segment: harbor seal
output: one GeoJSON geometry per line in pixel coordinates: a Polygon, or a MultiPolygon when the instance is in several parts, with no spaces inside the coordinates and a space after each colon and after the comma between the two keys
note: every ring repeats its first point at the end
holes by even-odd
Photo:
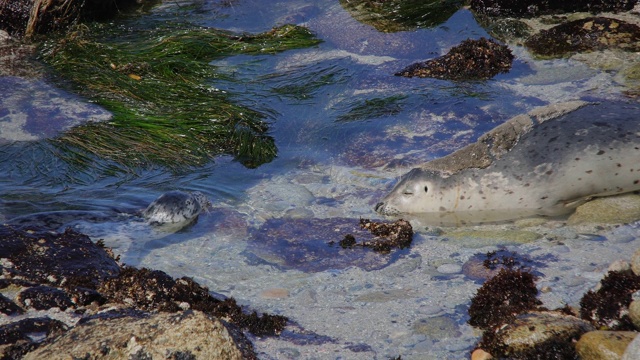
{"type": "Polygon", "coordinates": [[[607,196],[640,190],[640,106],[624,103],[591,104],[576,101],[536,109],[528,114],[515,117],[484,135],[476,142],[443,158],[434,160],[410,171],[402,177],[398,184],[374,207],[377,212],[384,215],[411,214],[452,214],[487,211],[501,212],[501,216],[516,218],[518,214],[552,216],[567,214],[581,204],[595,197],[607,196]]]}
{"type": "Polygon", "coordinates": [[[142,213],[143,218],[147,220],[152,225],[177,224],[182,224],[186,225],[195,220],[202,211],[208,208],[211,204],[207,197],[200,192],[169,191],[163,194],[149,205],[142,213]]]}

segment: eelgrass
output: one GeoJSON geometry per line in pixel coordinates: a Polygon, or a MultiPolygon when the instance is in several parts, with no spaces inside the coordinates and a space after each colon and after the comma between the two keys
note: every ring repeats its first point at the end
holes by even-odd
{"type": "Polygon", "coordinates": [[[77,127],[55,140],[69,158],[78,163],[88,163],[88,153],[127,167],[159,165],[175,169],[201,165],[209,161],[216,155],[229,153],[250,168],[272,160],[278,154],[273,138],[268,135],[268,125],[264,114],[233,102],[231,94],[215,89],[216,69],[208,63],[215,59],[238,54],[272,54],[289,49],[312,46],[319,42],[307,29],[291,25],[285,25],[257,35],[237,34],[215,29],[164,28],[152,30],[134,37],[125,33],[101,32],[85,27],[68,34],[65,38],[49,41],[42,46],[42,57],[64,81],[68,81],[73,89],[113,113],[113,118],[108,122],[91,123],[77,127]]]}

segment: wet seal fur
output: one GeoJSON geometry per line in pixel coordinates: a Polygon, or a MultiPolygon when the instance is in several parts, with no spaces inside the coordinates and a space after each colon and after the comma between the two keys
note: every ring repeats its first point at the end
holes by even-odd
{"type": "Polygon", "coordinates": [[[640,106],[623,103],[591,104],[581,101],[575,101],[536,108],[527,114],[517,116],[480,137],[478,141],[442,158],[433,160],[405,174],[397,185],[376,206],[376,211],[382,215],[440,213],[454,213],[490,211],[504,212],[501,216],[515,218],[521,214],[526,216],[537,215],[555,216],[565,214],[594,197],[607,196],[640,190],[640,106]]]}
{"type": "Polygon", "coordinates": [[[154,201],[142,212],[142,216],[152,225],[176,224],[188,224],[195,220],[202,211],[208,208],[211,204],[207,197],[198,191],[192,192],[174,191],[170,191],[163,194],[154,201]]]}

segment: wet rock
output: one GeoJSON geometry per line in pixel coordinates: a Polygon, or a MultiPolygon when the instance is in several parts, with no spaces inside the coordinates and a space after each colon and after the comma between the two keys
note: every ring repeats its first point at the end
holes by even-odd
{"type": "Polygon", "coordinates": [[[616,196],[596,198],[578,207],[575,213],[571,215],[568,220],[568,224],[573,225],[588,223],[615,224],[629,223],[640,219],[640,195],[634,194],[626,194],[616,196]]]}
{"type": "Polygon", "coordinates": [[[25,279],[44,284],[72,286],[77,283],[81,283],[90,288],[95,287],[100,281],[118,274],[120,269],[110,250],[105,249],[100,242],[96,244],[91,241],[88,236],[81,234],[69,229],[62,233],[29,231],[29,232],[15,230],[3,224],[0,228],[0,258],[7,261],[1,266],[8,277],[25,279]]]}
{"type": "Polygon", "coordinates": [[[27,352],[37,347],[38,343],[43,340],[52,338],[62,333],[67,330],[67,326],[60,321],[44,317],[28,318],[0,326],[0,345],[5,345],[0,347],[0,357],[4,359],[20,359],[27,352]]]}
{"type": "Polygon", "coordinates": [[[519,315],[512,321],[507,322],[498,330],[485,332],[479,347],[498,358],[523,359],[576,359],[575,350],[573,343],[579,339],[582,334],[594,330],[593,326],[583,320],[573,316],[555,312],[543,311],[545,312],[532,312],[519,315]]]}
{"type": "Polygon", "coordinates": [[[502,269],[496,276],[484,283],[473,298],[468,312],[470,317],[468,323],[473,326],[488,329],[510,322],[516,315],[537,308],[541,303],[536,297],[538,291],[534,282],[535,277],[530,273],[518,270],[502,269]]]}
{"type": "Polygon", "coordinates": [[[630,264],[632,270],[635,275],[640,276],[640,249],[639,249],[634,252],[634,253],[631,258],[630,264]]]}
{"type": "Polygon", "coordinates": [[[459,242],[463,243],[466,248],[475,248],[494,245],[492,246],[515,244],[522,244],[534,241],[542,237],[542,235],[535,232],[523,230],[455,230],[444,234],[451,241],[459,242]]]}
{"type": "Polygon", "coordinates": [[[602,360],[619,360],[623,355],[627,347],[638,334],[637,332],[625,331],[592,331],[584,334],[576,344],[576,350],[581,359],[602,360]]]}
{"type": "Polygon", "coordinates": [[[499,44],[492,40],[482,38],[477,40],[468,39],[464,41],[459,45],[454,47],[444,56],[424,62],[415,63],[395,74],[396,76],[415,77],[427,77],[450,80],[482,80],[491,78],[500,73],[505,73],[510,70],[514,58],[511,52],[507,46],[499,44]]]}
{"type": "Polygon", "coordinates": [[[118,277],[107,280],[99,288],[100,292],[112,302],[129,305],[147,311],[156,310],[172,312],[181,311],[185,307],[195,310],[199,310],[211,315],[228,319],[228,321],[256,335],[272,335],[279,334],[283,329],[287,321],[287,317],[265,314],[260,316],[255,312],[246,315],[232,297],[222,301],[215,298],[210,294],[208,288],[201,286],[191,279],[186,277],[174,279],[162,271],[146,269],[147,268],[137,269],[130,267],[125,267],[121,272],[118,277]]]}
{"type": "Polygon", "coordinates": [[[600,281],[600,288],[596,291],[590,290],[583,297],[580,302],[580,317],[603,329],[620,330],[635,330],[634,326],[628,314],[629,306],[632,300],[632,294],[640,289],[640,276],[635,275],[630,269],[625,271],[610,272],[600,281]]]}
{"type": "Polygon", "coordinates": [[[470,3],[472,10],[477,13],[493,16],[528,17],[538,16],[546,14],[554,14],[570,12],[590,12],[595,13],[607,11],[627,11],[632,9],[638,0],[601,0],[595,1],[589,0],[567,1],[526,0],[472,0],[470,3]]]}
{"type": "Polygon", "coordinates": [[[399,255],[399,251],[391,251],[396,248],[402,249],[410,245],[414,234],[408,221],[400,220],[393,223],[383,223],[370,221],[366,219],[337,218],[317,219],[299,219],[281,218],[267,220],[261,227],[252,232],[246,254],[250,258],[254,256],[265,261],[287,268],[295,268],[303,271],[314,272],[330,269],[342,269],[356,265],[366,270],[380,269],[395,261],[399,255]]]}
{"type": "Polygon", "coordinates": [[[435,339],[439,339],[459,337],[462,334],[459,330],[459,326],[453,318],[443,315],[444,316],[439,316],[421,319],[417,320],[412,326],[413,331],[418,334],[426,335],[435,339]]]}
{"type": "Polygon", "coordinates": [[[257,359],[249,343],[238,331],[231,328],[220,320],[198,311],[188,311],[172,314],[164,313],[154,314],[142,317],[133,317],[129,316],[112,319],[94,319],[77,326],[57,339],[27,354],[23,359],[55,359],[84,358],[88,353],[106,358],[126,359],[257,359]]]}
{"type": "Polygon", "coordinates": [[[18,296],[18,300],[21,305],[26,308],[32,308],[38,310],[44,310],[56,307],[63,311],[70,307],[74,307],[74,304],[66,292],[60,289],[47,286],[38,286],[24,289],[18,296]]]}
{"type": "Polygon", "coordinates": [[[473,280],[487,280],[494,277],[503,269],[509,269],[513,270],[518,269],[531,272],[538,277],[540,274],[532,271],[532,267],[545,267],[544,263],[532,259],[524,255],[502,249],[481,254],[475,254],[464,263],[462,269],[464,275],[473,280]]]}
{"type": "Polygon", "coordinates": [[[379,31],[384,32],[411,31],[419,28],[436,26],[444,22],[452,16],[463,5],[463,1],[453,0],[430,0],[426,1],[398,0],[383,1],[361,0],[340,0],[340,4],[345,10],[349,11],[356,20],[374,27],[379,31]]]}
{"type": "Polygon", "coordinates": [[[23,309],[16,304],[10,299],[1,294],[0,295],[0,312],[6,315],[16,315],[20,314],[24,312],[23,309]]]}
{"type": "Polygon", "coordinates": [[[526,40],[525,46],[536,55],[544,57],[561,57],[580,52],[585,52],[615,48],[633,52],[640,50],[640,27],[634,24],[630,24],[620,20],[601,17],[593,17],[569,22],[558,25],[548,30],[543,30],[526,40]]]}

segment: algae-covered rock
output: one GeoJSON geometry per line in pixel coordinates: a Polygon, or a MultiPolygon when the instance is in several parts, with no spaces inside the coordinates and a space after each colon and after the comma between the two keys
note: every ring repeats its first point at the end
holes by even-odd
{"type": "Polygon", "coordinates": [[[126,316],[108,319],[98,318],[92,319],[77,326],[54,341],[39,348],[25,355],[24,359],[83,359],[88,354],[102,354],[104,358],[119,359],[229,359],[256,359],[251,346],[241,333],[220,320],[197,311],[188,311],[174,314],[160,313],[138,317],[126,316]]]}
{"type": "Polygon", "coordinates": [[[611,271],[601,280],[599,289],[595,291],[590,290],[583,296],[580,302],[580,317],[590,322],[600,328],[615,330],[634,330],[635,328],[629,314],[629,306],[632,300],[632,294],[640,289],[640,276],[634,274],[632,270],[626,270],[622,271],[611,271]]]}
{"type": "Polygon", "coordinates": [[[438,25],[444,22],[463,6],[464,2],[459,0],[389,0],[385,1],[365,0],[340,0],[340,4],[357,20],[361,22],[375,27],[378,31],[387,32],[407,31],[423,27],[430,27],[438,25]]]}
{"type": "Polygon", "coordinates": [[[573,343],[579,339],[581,335],[589,331],[596,330],[589,323],[576,317],[557,312],[543,311],[537,311],[518,315],[514,321],[508,322],[495,332],[485,332],[480,347],[498,358],[521,359],[575,359],[575,349],[573,343]]]}
{"type": "Polygon", "coordinates": [[[627,347],[639,333],[631,331],[591,331],[584,334],[576,344],[576,350],[581,359],[616,360],[621,359],[627,347]]]}
{"type": "Polygon", "coordinates": [[[409,66],[394,75],[396,76],[415,77],[427,77],[452,80],[470,80],[489,79],[500,73],[505,73],[510,70],[514,58],[511,52],[507,46],[499,44],[492,40],[482,38],[477,40],[468,39],[464,41],[459,45],[454,47],[445,55],[441,57],[423,62],[416,63],[409,66]]]}
{"type": "Polygon", "coordinates": [[[526,47],[536,55],[543,57],[562,57],[581,52],[586,52],[613,48],[617,48],[627,51],[638,51],[640,47],[640,27],[620,20],[602,17],[591,17],[586,19],[576,20],[558,25],[548,30],[542,30],[525,41],[526,47]]]}
{"type": "Polygon", "coordinates": [[[532,0],[471,0],[470,4],[472,10],[478,13],[493,16],[530,17],[548,14],[554,14],[570,12],[590,12],[595,13],[607,11],[624,11],[631,10],[637,2],[637,0],[586,0],[564,1],[532,0]]]}

